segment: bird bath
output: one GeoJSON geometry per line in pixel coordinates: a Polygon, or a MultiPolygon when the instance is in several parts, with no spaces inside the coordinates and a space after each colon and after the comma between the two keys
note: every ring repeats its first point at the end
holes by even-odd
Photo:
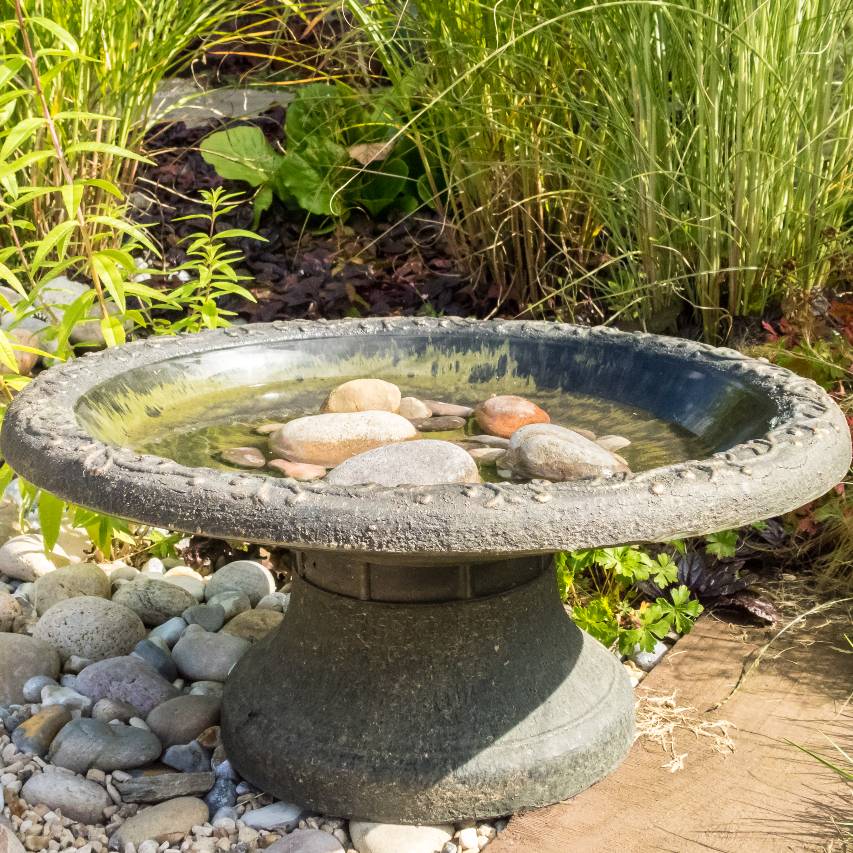
{"type": "Polygon", "coordinates": [[[38,376],[11,404],[2,432],[2,452],[25,478],[75,503],[152,525],[236,540],[288,546],[296,552],[292,602],[282,626],[253,647],[226,682],[222,727],[227,753],[241,775],[272,794],[326,813],[407,824],[499,815],[564,799],[603,777],[623,759],[633,739],[632,691],[620,661],[569,621],[558,598],[550,557],[556,551],[709,533],[786,512],[820,495],[841,479],[850,461],[849,431],[840,410],[817,385],[764,362],[684,340],[552,324],[444,319],[382,319],[243,326],[178,338],[154,338],[75,360],[38,376]],[[492,393],[588,395],[645,412],[709,448],[703,459],[672,458],[668,464],[604,480],[385,487],[334,485],[198,466],[142,451],[152,442],[222,420],[254,387],[253,413],[273,418],[308,386],[367,375],[432,389],[431,398],[477,402],[492,393]]]}

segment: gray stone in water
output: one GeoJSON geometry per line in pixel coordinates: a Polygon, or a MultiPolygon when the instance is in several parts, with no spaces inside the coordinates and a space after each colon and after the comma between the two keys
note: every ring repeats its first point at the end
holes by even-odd
{"type": "Polygon", "coordinates": [[[360,378],[345,382],[332,390],[322,405],[321,411],[325,413],[346,413],[380,411],[397,412],[401,402],[401,393],[399,387],[384,380],[373,378],[360,378]]]}
{"type": "Polygon", "coordinates": [[[305,810],[300,806],[281,801],[254,810],[245,812],[242,819],[246,824],[254,829],[263,830],[290,830],[296,826],[305,810]]]}
{"type": "Polygon", "coordinates": [[[221,702],[221,697],[206,695],[183,695],[167,701],[152,710],[146,719],[148,725],[165,747],[180,744],[185,744],[193,740],[205,730],[219,722],[221,702]]]}
{"type": "Polygon", "coordinates": [[[96,701],[103,698],[118,699],[135,707],[141,716],[145,716],[157,705],[177,695],[179,691],[147,663],[136,657],[124,656],[97,662],[84,670],[78,677],[78,690],[96,701]]]}
{"type": "Polygon", "coordinates": [[[24,684],[22,690],[24,700],[28,702],[41,703],[41,696],[42,688],[49,685],[59,686],[56,680],[48,676],[40,675],[29,679],[24,684]]]}
{"type": "Polygon", "coordinates": [[[427,853],[435,853],[440,850],[444,843],[451,840],[454,830],[453,825],[398,825],[352,820],[348,826],[354,847],[361,853],[427,853]]]}
{"type": "Polygon", "coordinates": [[[114,594],[113,601],[123,605],[136,613],[145,625],[151,627],[160,625],[172,618],[181,615],[183,611],[195,604],[196,600],[194,596],[173,582],[149,577],[142,577],[121,586],[114,594]]]}
{"type": "Polygon", "coordinates": [[[197,624],[204,628],[207,632],[216,632],[225,624],[225,611],[223,607],[217,604],[207,604],[197,604],[187,609],[182,615],[183,619],[189,624],[197,624]]]}
{"type": "Polygon", "coordinates": [[[24,799],[31,805],[44,804],[52,810],[61,810],[64,817],[89,825],[103,823],[103,810],[112,805],[112,801],[102,786],[96,783],[72,774],[54,771],[34,775],[25,783],[21,793],[24,799]]]}
{"type": "Polygon", "coordinates": [[[373,483],[383,486],[414,485],[428,485],[446,483],[472,483],[480,481],[477,465],[468,452],[450,442],[434,440],[421,440],[388,445],[354,456],[333,469],[327,476],[326,481],[338,485],[353,485],[373,483]]]}
{"type": "Polygon", "coordinates": [[[252,447],[236,447],[223,450],[220,454],[223,461],[234,466],[252,469],[262,468],[267,463],[264,454],[256,448],[252,447]]]}
{"type": "Polygon", "coordinates": [[[173,650],[174,659],[183,677],[194,680],[207,680],[224,682],[230,670],[249,649],[251,645],[247,640],[224,633],[215,634],[202,631],[186,633],[176,645],[173,650]]]}
{"type": "Polygon", "coordinates": [[[146,638],[135,645],[131,655],[140,659],[151,665],[160,675],[168,681],[174,681],[178,676],[177,668],[171,654],[150,640],[146,638]]]}
{"type": "Polygon", "coordinates": [[[296,829],[266,848],[265,853],[341,853],[345,849],[331,833],[317,829],[296,829]]]}
{"type": "Polygon", "coordinates": [[[219,594],[227,592],[236,592],[244,594],[249,599],[251,606],[255,606],[261,598],[275,591],[275,583],[272,575],[267,568],[255,561],[249,560],[238,560],[224,565],[212,575],[207,584],[206,595],[208,602],[212,602],[219,594]]]}
{"type": "Polygon", "coordinates": [[[152,732],[122,724],[111,724],[88,718],[80,718],[69,723],[61,730],[51,744],[49,758],[52,763],[79,773],[84,773],[92,767],[106,771],[135,768],[153,761],[160,755],[161,745],[157,737],[152,732]]]}
{"type": "Polygon", "coordinates": [[[417,398],[408,396],[401,399],[398,411],[398,414],[410,420],[418,420],[431,417],[433,412],[425,403],[417,398]]]}
{"type": "Polygon", "coordinates": [[[234,782],[229,778],[217,777],[215,782],[204,798],[205,801],[211,813],[214,813],[222,808],[235,806],[237,798],[236,788],[234,782]]]}
{"type": "Polygon", "coordinates": [[[426,418],[413,421],[413,423],[420,432],[432,432],[455,431],[463,428],[466,423],[466,419],[461,417],[447,416],[426,418]]]}
{"type": "Polygon", "coordinates": [[[444,416],[468,418],[475,412],[472,407],[433,400],[421,400],[430,410],[434,416],[444,416]]]}
{"type": "Polygon", "coordinates": [[[613,435],[606,435],[594,440],[598,444],[605,449],[615,453],[631,445],[631,441],[623,436],[613,435]]]}
{"type": "Polygon", "coordinates": [[[163,763],[177,770],[188,773],[197,772],[205,772],[210,770],[210,753],[194,740],[189,743],[170,746],[163,753],[161,759],[163,763]]]}
{"type": "Polygon", "coordinates": [[[158,638],[162,639],[170,648],[174,646],[180,638],[188,624],[180,616],[176,616],[157,626],[151,629],[149,633],[149,639],[158,638]]]}
{"type": "Polygon", "coordinates": [[[0,705],[20,704],[27,701],[23,693],[23,687],[34,676],[47,676],[56,680],[60,672],[60,658],[56,651],[47,643],[35,638],[19,634],[0,633],[0,694],[0,705]]]}

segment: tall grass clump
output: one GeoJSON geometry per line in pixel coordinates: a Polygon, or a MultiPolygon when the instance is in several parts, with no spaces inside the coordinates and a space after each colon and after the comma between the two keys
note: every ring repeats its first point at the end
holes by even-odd
{"type": "Polygon", "coordinates": [[[710,339],[724,334],[728,317],[759,313],[790,291],[806,292],[828,281],[831,257],[845,238],[842,218],[853,187],[853,9],[850,0],[628,0],[594,3],[550,0],[504,3],[439,0],[428,3],[343,0],[394,85],[420,73],[419,97],[408,132],[426,147],[435,193],[476,278],[524,308],[570,309],[581,288],[596,295],[609,308],[647,323],[688,303],[710,339]]]}

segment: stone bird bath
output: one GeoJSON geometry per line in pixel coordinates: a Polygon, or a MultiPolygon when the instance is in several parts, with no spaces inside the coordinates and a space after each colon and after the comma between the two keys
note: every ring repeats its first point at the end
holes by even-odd
{"type": "MultiPolygon", "coordinates": [[[[2,453],[20,475],[72,502],[148,524],[217,537],[286,546],[296,551],[292,603],[281,628],[256,645],[235,668],[226,685],[222,728],[229,758],[243,776],[266,791],[325,813],[402,823],[500,815],[566,798],[601,778],[622,760],[633,740],[632,691],[619,660],[572,624],[559,601],[550,558],[557,551],[708,533],[779,514],[821,495],[841,479],[850,463],[849,431],[840,410],[817,385],[770,364],[689,341],[553,324],[441,319],[373,320],[249,325],[179,338],[154,338],[75,360],[41,374],[11,405],[2,430],[2,453]],[[460,484],[410,487],[339,486],[199,467],[139,451],[149,435],[179,430],[218,416],[232,394],[271,383],[294,389],[324,376],[331,381],[354,376],[430,382],[434,398],[476,402],[497,387],[510,394],[545,389],[593,394],[641,409],[700,436],[714,452],[705,457],[599,481],[460,484]]],[[[282,398],[269,402],[262,394],[252,403],[257,414],[275,416],[282,398]]]]}

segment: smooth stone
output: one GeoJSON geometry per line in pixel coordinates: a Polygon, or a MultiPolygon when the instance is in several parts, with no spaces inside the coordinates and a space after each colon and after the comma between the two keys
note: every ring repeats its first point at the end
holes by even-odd
{"type": "Polygon", "coordinates": [[[159,740],[152,732],[123,724],[112,724],[89,718],[80,718],[70,722],[58,733],[50,747],[49,760],[54,764],[82,774],[93,767],[107,772],[118,769],[129,769],[141,766],[158,758],[162,750],[159,740]]]}
{"type": "Polygon", "coordinates": [[[60,601],[79,596],[94,596],[106,599],[110,598],[111,588],[110,580],[98,565],[91,563],[76,563],[56,570],[40,577],[35,582],[35,600],[36,610],[39,616],[43,615],[48,609],[60,601]]]}
{"type": "Polygon", "coordinates": [[[60,675],[60,656],[47,642],[23,634],[0,633],[0,706],[25,703],[26,699],[23,693],[23,686],[35,676],[46,676],[55,680],[60,675]]]}
{"type": "Polygon", "coordinates": [[[72,718],[71,712],[68,708],[61,705],[53,705],[43,709],[16,727],[12,733],[12,742],[23,752],[44,757],[47,753],[52,742],[58,733],[72,718]]]}
{"type": "Polygon", "coordinates": [[[337,465],[353,456],[383,445],[415,438],[417,434],[415,427],[407,420],[399,415],[385,411],[368,411],[364,412],[324,414],[299,418],[291,421],[270,436],[270,446],[274,454],[282,458],[329,467],[337,465]]]}
{"type": "Polygon", "coordinates": [[[23,798],[32,806],[43,804],[54,810],[61,810],[63,816],[87,825],[99,824],[103,822],[103,810],[112,805],[112,800],[101,785],[76,775],[52,772],[47,772],[34,775],[25,783],[21,792],[23,798]]]}
{"type": "Polygon", "coordinates": [[[338,485],[355,485],[371,483],[383,486],[416,485],[430,485],[444,483],[471,483],[480,481],[477,465],[467,451],[450,442],[427,439],[380,447],[349,459],[331,471],[326,481],[338,485]]]}
{"type": "Polygon", "coordinates": [[[212,772],[181,773],[166,772],[155,775],[144,774],[125,780],[112,780],[124,803],[159,803],[181,796],[198,796],[207,793],[215,783],[215,777],[212,772]]]}
{"type": "Polygon", "coordinates": [[[58,686],[58,682],[49,676],[39,675],[29,679],[24,684],[22,690],[25,702],[37,703],[41,702],[42,689],[47,685],[58,686]]]}
{"type": "Polygon", "coordinates": [[[464,428],[466,423],[466,419],[454,416],[439,416],[415,421],[412,422],[420,432],[431,432],[454,431],[464,428]]]}
{"type": "Polygon", "coordinates": [[[547,423],[551,421],[548,414],[533,402],[517,395],[500,395],[492,397],[478,405],[475,410],[474,415],[478,424],[484,432],[502,437],[508,438],[516,431],[523,426],[536,423],[547,423]]]}
{"type": "Polygon", "coordinates": [[[64,662],[63,667],[64,672],[76,675],[87,666],[94,662],[91,658],[85,658],[75,655],[73,655],[64,662]]]}
{"type": "Polygon", "coordinates": [[[227,778],[218,777],[213,785],[204,798],[210,812],[214,813],[222,808],[231,807],[235,806],[237,800],[236,787],[234,783],[231,779],[227,778]]]}
{"type": "Polygon", "coordinates": [[[93,703],[91,699],[70,686],[46,685],[41,691],[41,701],[43,706],[61,706],[87,714],[92,711],[93,703]]]}
{"type": "Polygon", "coordinates": [[[255,447],[235,447],[222,450],[219,457],[225,462],[232,465],[243,468],[255,469],[264,467],[266,463],[266,459],[263,453],[255,447]]]}
{"type": "Polygon", "coordinates": [[[283,612],[265,608],[246,611],[240,614],[233,619],[223,628],[222,633],[241,638],[253,644],[264,637],[271,631],[278,627],[283,618],[283,612]]]}
{"type": "Polygon", "coordinates": [[[142,569],[143,573],[158,575],[163,575],[166,570],[165,563],[159,557],[151,557],[143,564],[142,569]]]}
{"type": "Polygon", "coordinates": [[[198,604],[189,608],[182,614],[182,618],[189,624],[198,624],[207,631],[212,632],[218,631],[225,624],[225,610],[219,604],[198,604]]]}
{"type": "Polygon", "coordinates": [[[182,617],[174,617],[157,626],[149,632],[148,638],[152,640],[156,638],[161,639],[171,648],[175,645],[185,631],[187,624],[182,617]]]}
{"type": "Polygon", "coordinates": [[[650,672],[660,661],[669,650],[669,646],[661,641],[657,641],[651,652],[642,651],[639,646],[635,646],[630,658],[636,665],[645,672],[650,672]]]}
{"type": "Polygon", "coordinates": [[[494,447],[479,447],[466,450],[476,462],[480,464],[495,465],[503,459],[507,453],[505,449],[494,447]]]}
{"type": "Polygon", "coordinates": [[[106,722],[113,720],[118,720],[122,722],[127,722],[138,713],[137,709],[129,703],[120,700],[116,700],[108,698],[104,698],[97,701],[93,707],[91,716],[96,719],[106,722]]]}
{"type": "Polygon", "coordinates": [[[93,596],[80,596],[59,601],[41,617],[34,630],[34,636],[48,643],[58,650],[64,660],[74,655],[96,661],[127,654],[146,634],[143,623],[135,613],[120,602],[93,596]]]}
{"type": "Polygon", "coordinates": [[[166,572],[162,579],[163,581],[187,592],[198,602],[204,602],[206,582],[203,576],[186,567],[180,567],[174,574],[172,570],[166,572]]]}
{"type": "Polygon", "coordinates": [[[258,562],[250,560],[237,560],[224,565],[211,576],[207,584],[206,595],[208,602],[212,602],[217,595],[229,591],[241,593],[247,596],[250,602],[251,606],[255,606],[262,598],[275,590],[275,581],[270,571],[258,562]]]}
{"type": "Polygon", "coordinates": [[[123,850],[130,844],[137,846],[147,840],[153,840],[159,843],[166,842],[177,842],[190,832],[193,827],[202,825],[207,821],[209,814],[206,804],[200,799],[193,797],[179,797],[142,810],[125,821],[112,836],[109,843],[112,849],[123,850]]]}
{"type": "Polygon", "coordinates": [[[401,402],[401,393],[399,387],[384,380],[372,378],[361,378],[344,382],[329,393],[321,408],[323,413],[349,413],[375,411],[397,412],[401,402]]]}
{"type": "Polygon", "coordinates": [[[410,420],[418,420],[431,417],[433,413],[429,406],[421,400],[414,397],[409,396],[401,398],[398,410],[398,414],[410,420]]]}
{"type": "Polygon", "coordinates": [[[433,400],[425,399],[421,401],[430,409],[433,416],[446,416],[468,418],[475,412],[472,407],[433,400]]]}
{"type": "Polygon", "coordinates": [[[266,466],[281,473],[286,476],[301,482],[307,482],[323,478],[327,471],[327,467],[300,462],[296,462],[283,459],[271,459],[266,466]]]}
{"type": "Polygon", "coordinates": [[[185,744],[179,744],[168,747],[163,753],[161,761],[166,765],[180,771],[189,773],[210,771],[210,754],[196,740],[185,744]]]}
{"type": "Polygon", "coordinates": [[[16,621],[24,616],[24,610],[19,599],[15,596],[8,592],[2,591],[0,594],[0,632],[12,632],[16,621]]]}
{"type": "Polygon", "coordinates": [[[258,830],[268,830],[279,829],[290,830],[296,826],[305,810],[300,806],[282,801],[278,801],[269,805],[250,811],[245,812],[242,819],[246,825],[258,830]]]}
{"type": "Polygon", "coordinates": [[[592,441],[598,441],[595,433],[589,430],[582,428],[574,426],[566,427],[576,433],[592,441]]]}
{"type": "Polygon", "coordinates": [[[265,853],[341,853],[344,848],[333,834],[317,829],[297,829],[267,847],[265,853]]]}
{"type": "Polygon", "coordinates": [[[196,604],[196,598],[190,593],[173,582],[147,577],[142,577],[121,586],[114,594],[112,602],[121,604],[136,613],[146,626],[153,627],[161,624],[174,617],[179,616],[188,608],[196,604]]]}
{"type": "Polygon", "coordinates": [[[453,825],[398,825],[350,820],[349,832],[354,846],[359,853],[433,853],[440,850],[444,844],[452,839],[454,832],[453,825]]]}
{"type": "Polygon", "coordinates": [[[65,674],[60,677],[59,683],[62,687],[69,688],[76,691],[77,687],[77,676],[72,674],[65,674]]]}
{"type": "Polygon", "coordinates": [[[221,698],[223,694],[223,683],[218,681],[200,680],[192,683],[189,688],[187,695],[216,696],[221,698]]]}
{"type": "Polygon", "coordinates": [[[290,593],[275,592],[266,596],[259,601],[256,609],[261,610],[265,609],[276,610],[285,614],[290,602],[290,593]]]}
{"type": "Polygon", "coordinates": [[[151,665],[163,678],[170,682],[174,681],[178,676],[177,668],[171,654],[149,639],[145,639],[137,643],[130,655],[140,659],[151,665]]]}
{"type": "Polygon", "coordinates": [[[82,671],[78,677],[78,690],[96,701],[105,698],[126,702],[136,709],[139,716],[146,716],[156,706],[178,695],[178,690],[147,663],[137,657],[123,656],[96,662],[82,671]]]}
{"type": "Polygon", "coordinates": [[[254,431],[256,434],[263,435],[268,435],[273,432],[285,425],[281,422],[270,422],[256,427],[254,431]]]}
{"type": "Polygon", "coordinates": [[[167,701],[153,709],[146,718],[146,722],[152,731],[157,735],[164,747],[168,747],[178,744],[185,744],[195,739],[204,731],[219,722],[221,703],[221,697],[206,695],[182,695],[167,701]]]}
{"type": "Polygon", "coordinates": [[[180,672],[184,677],[193,680],[225,681],[230,670],[251,647],[251,643],[240,637],[224,633],[213,634],[201,631],[190,635],[186,633],[173,649],[173,656],[180,672]]]}
{"type": "Polygon", "coordinates": [[[520,429],[512,436],[506,461],[515,473],[526,477],[556,481],[565,481],[587,478],[611,476],[615,473],[628,471],[627,466],[612,454],[595,443],[572,431],[555,425],[531,425],[520,429]]]}
{"type": "Polygon", "coordinates": [[[11,825],[7,823],[1,812],[0,814],[0,853],[27,853],[27,851],[17,838],[11,825]]]}
{"type": "MultiPolygon", "coordinates": [[[[226,622],[246,610],[251,609],[252,605],[248,596],[234,589],[230,589],[225,592],[217,594],[209,598],[207,603],[220,605],[224,609],[226,622]]],[[[269,593],[265,593],[265,597],[269,593]]]]}
{"type": "Polygon", "coordinates": [[[606,435],[596,439],[596,443],[600,446],[609,451],[615,453],[631,445],[631,441],[623,436],[615,435],[606,435]]]}
{"type": "Polygon", "coordinates": [[[42,576],[54,571],[58,567],[67,565],[69,561],[68,556],[60,546],[56,545],[52,553],[48,556],[44,551],[44,542],[41,534],[25,534],[10,538],[0,548],[0,574],[27,582],[31,582],[42,576]]]}

